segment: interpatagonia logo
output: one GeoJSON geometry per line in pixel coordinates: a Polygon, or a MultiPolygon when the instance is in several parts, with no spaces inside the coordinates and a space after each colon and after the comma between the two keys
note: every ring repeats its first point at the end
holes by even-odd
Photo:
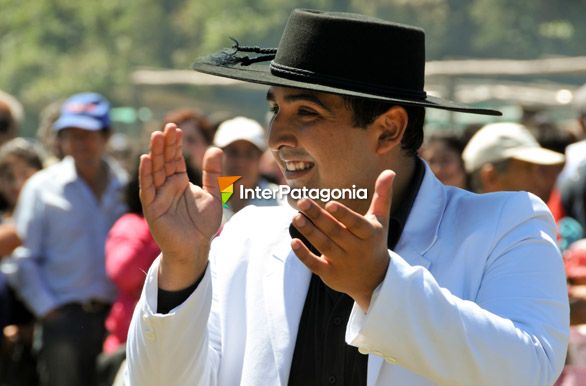
{"type": "Polygon", "coordinates": [[[224,208],[228,208],[227,202],[230,199],[234,192],[234,188],[233,184],[241,178],[241,176],[223,176],[218,178],[218,182],[221,194],[221,200],[224,208]]]}
{"type": "MultiPolygon", "coordinates": [[[[270,188],[261,188],[257,186],[254,188],[246,188],[241,184],[238,191],[240,199],[249,200],[275,200],[284,201],[289,197],[295,200],[299,200],[303,198],[308,198],[325,202],[332,200],[348,199],[353,200],[364,200],[368,199],[368,190],[365,188],[358,188],[355,184],[347,188],[309,188],[305,187],[297,188],[292,188],[286,185],[281,185],[270,188]]],[[[239,180],[242,176],[223,176],[218,178],[218,182],[221,194],[221,200],[224,208],[229,208],[227,203],[234,193],[234,183],[239,180]]]]}

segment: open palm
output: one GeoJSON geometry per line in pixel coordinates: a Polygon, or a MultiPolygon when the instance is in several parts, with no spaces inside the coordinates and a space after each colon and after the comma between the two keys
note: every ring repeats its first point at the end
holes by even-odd
{"type": "Polygon", "coordinates": [[[204,266],[207,261],[207,250],[221,223],[222,209],[217,177],[221,174],[221,150],[214,148],[208,150],[204,158],[202,179],[203,189],[189,182],[186,171],[185,160],[182,154],[182,132],[173,124],[168,124],[162,132],[155,132],[151,137],[149,154],[142,156],[140,166],[140,195],[144,214],[154,238],[161,250],[165,259],[180,262],[200,259],[198,266],[204,266]],[[205,256],[201,256],[201,251],[205,251],[205,256]]]}

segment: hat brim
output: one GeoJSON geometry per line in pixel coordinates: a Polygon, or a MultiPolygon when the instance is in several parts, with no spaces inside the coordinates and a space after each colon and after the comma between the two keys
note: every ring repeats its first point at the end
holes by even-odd
{"type": "Polygon", "coordinates": [[[196,71],[217,76],[272,86],[277,86],[297,88],[321,92],[364,98],[406,105],[426,107],[466,113],[495,116],[500,116],[503,114],[497,110],[477,108],[436,97],[428,96],[423,100],[415,100],[370,93],[366,93],[343,88],[329,86],[316,83],[294,80],[273,75],[270,70],[269,62],[259,62],[244,66],[239,64],[231,65],[225,65],[213,64],[202,61],[197,61],[191,67],[196,71]]]}
{"type": "Polygon", "coordinates": [[[539,147],[529,147],[525,148],[521,148],[511,149],[504,153],[511,158],[539,165],[543,165],[547,166],[552,165],[562,165],[565,161],[565,157],[563,154],[547,149],[539,147]]]}
{"type": "Polygon", "coordinates": [[[223,149],[228,146],[238,141],[244,141],[249,143],[255,146],[260,152],[264,152],[266,149],[266,145],[257,141],[253,140],[249,138],[239,137],[236,137],[224,140],[223,140],[216,142],[214,142],[214,146],[216,146],[223,149]]]}
{"type": "Polygon", "coordinates": [[[98,131],[104,128],[101,122],[93,118],[87,116],[77,115],[64,115],[55,122],[53,126],[53,131],[59,131],[68,128],[77,128],[86,130],[91,131],[98,131]]]}

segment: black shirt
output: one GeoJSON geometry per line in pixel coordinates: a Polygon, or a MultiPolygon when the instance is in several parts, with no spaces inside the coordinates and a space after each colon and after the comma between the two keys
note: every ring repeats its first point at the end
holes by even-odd
{"type": "MultiPolygon", "coordinates": [[[[358,352],[357,348],[345,343],[345,331],[354,301],[348,295],[332,290],[316,275],[312,275],[299,326],[289,379],[288,386],[315,386],[328,385],[365,386],[367,379],[367,356],[358,352]]],[[[417,159],[415,171],[404,198],[393,210],[389,223],[388,245],[389,249],[393,250],[399,240],[424,176],[425,169],[421,160],[417,159]]],[[[299,238],[314,254],[321,255],[301,234],[296,228],[291,225],[289,230],[292,238],[299,238]]]]}
{"type": "MultiPolygon", "coordinates": [[[[318,386],[330,384],[352,386],[365,386],[367,378],[367,355],[360,354],[356,348],[345,343],[345,331],[354,301],[348,295],[329,289],[317,275],[312,274],[299,326],[289,379],[288,386],[318,386]]],[[[406,195],[399,204],[394,206],[389,223],[388,246],[392,251],[398,242],[424,177],[425,169],[422,161],[417,157],[415,171],[407,189],[406,195]]],[[[192,286],[180,291],[172,292],[159,289],[157,312],[166,314],[172,309],[184,302],[197,287],[203,275],[192,286]]],[[[319,255],[320,253],[291,225],[289,230],[292,238],[299,238],[310,250],[319,255]]]]}

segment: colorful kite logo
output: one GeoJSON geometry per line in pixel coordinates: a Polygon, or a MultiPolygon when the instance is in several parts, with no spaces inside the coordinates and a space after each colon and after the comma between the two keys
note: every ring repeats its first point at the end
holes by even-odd
{"type": "Polygon", "coordinates": [[[228,208],[227,201],[230,199],[234,192],[234,188],[233,184],[242,177],[240,176],[224,176],[222,177],[218,177],[218,181],[221,194],[221,200],[224,208],[228,208]]]}

